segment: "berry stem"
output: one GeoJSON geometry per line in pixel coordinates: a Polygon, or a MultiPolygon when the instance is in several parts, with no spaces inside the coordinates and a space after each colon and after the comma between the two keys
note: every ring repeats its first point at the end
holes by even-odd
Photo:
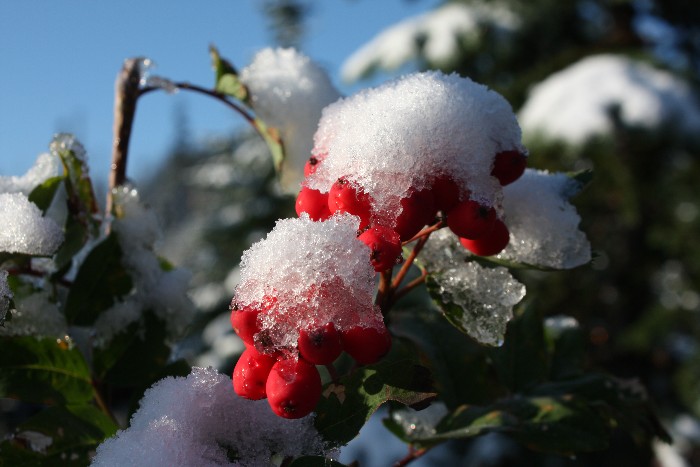
{"type": "Polygon", "coordinates": [[[392,304],[397,301],[416,287],[421,284],[424,283],[427,276],[427,270],[422,270],[420,276],[414,279],[407,284],[403,287],[394,293],[393,297],[392,304]]]}
{"type": "Polygon", "coordinates": [[[410,239],[402,243],[406,245],[418,239],[428,236],[432,233],[446,226],[445,222],[441,219],[434,224],[423,229],[410,239]]]}
{"type": "Polygon", "coordinates": [[[415,259],[427,241],[431,232],[430,232],[425,235],[420,237],[417,242],[408,258],[406,259],[401,268],[395,276],[390,288],[391,294],[400,286],[405,277],[413,263],[415,259]]]}
{"type": "Polygon", "coordinates": [[[391,268],[381,272],[380,277],[378,288],[377,295],[375,299],[375,305],[379,306],[382,312],[385,317],[388,312],[387,304],[391,295],[391,268]]]}
{"type": "Polygon", "coordinates": [[[409,448],[409,452],[406,456],[395,463],[393,467],[401,467],[405,466],[424,455],[428,452],[429,448],[416,449],[411,446],[409,448]]]}

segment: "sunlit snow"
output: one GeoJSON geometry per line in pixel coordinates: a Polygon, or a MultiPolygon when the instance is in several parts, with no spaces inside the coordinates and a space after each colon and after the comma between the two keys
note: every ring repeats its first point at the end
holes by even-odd
{"type": "Polygon", "coordinates": [[[578,144],[593,136],[609,134],[613,128],[610,110],[617,106],[622,123],[654,130],[664,124],[684,135],[700,135],[700,105],[687,83],[670,73],[654,68],[647,64],[624,56],[608,55],[597,55],[588,57],[552,75],[534,87],[519,114],[519,120],[524,132],[529,136],[540,134],[551,139],[559,139],[578,144]]]}

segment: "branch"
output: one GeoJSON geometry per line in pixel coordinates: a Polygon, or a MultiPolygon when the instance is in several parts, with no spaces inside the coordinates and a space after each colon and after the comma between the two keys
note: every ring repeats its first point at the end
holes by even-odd
{"type": "Polygon", "coordinates": [[[429,448],[415,449],[411,448],[409,452],[406,456],[395,463],[393,467],[402,467],[407,465],[413,461],[423,456],[428,452],[429,448]]]}
{"type": "Polygon", "coordinates": [[[137,100],[140,94],[139,87],[141,76],[141,66],[142,58],[132,58],[125,61],[123,66],[117,77],[115,88],[114,118],[113,135],[112,161],[110,173],[105,214],[109,215],[113,209],[113,203],[112,190],[118,186],[123,185],[126,180],[126,170],[129,144],[136,108],[137,100]]]}

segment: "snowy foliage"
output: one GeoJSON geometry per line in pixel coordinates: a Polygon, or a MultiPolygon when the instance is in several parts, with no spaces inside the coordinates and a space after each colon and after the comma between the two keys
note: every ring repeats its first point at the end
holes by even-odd
{"type": "Polygon", "coordinates": [[[458,54],[464,41],[479,43],[482,27],[486,25],[502,31],[510,31],[519,27],[519,20],[512,12],[486,3],[469,5],[458,3],[447,3],[433,11],[402,21],[382,32],[350,56],[344,64],[341,73],[344,80],[350,82],[355,81],[377,68],[388,70],[394,70],[417,57],[420,51],[429,62],[439,65],[451,62],[458,54]],[[418,46],[422,43],[422,51],[418,46]]]}
{"type": "Polygon", "coordinates": [[[340,95],[331,82],[326,72],[308,58],[293,49],[273,49],[267,48],[257,53],[251,64],[241,71],[240,79],[247,87],[250,93],[253,107],[258,115],[269,125],[275,127],[279,130],[284,143],[287,160],[284,166],[282,182],[283,188],[295,193],[302,178],[302,168],[312,148],[312,136],[316,129],[323,107],[338,99],[340,95]]]}
{"type": "Polygon", "coordinates": [[[575,144],[584,143],[589,137],[609,134],[612,130],[611,110],[616,108],[622,123],[653,130],[665,125],[685,136],[696,137],[700,132],[700,105],[688,84],[672,74],[652,67],[644,63],[624,56],[608,55],[597,55],[588,57],[550,76],[533,88],[528,99],[519,113],[519,119],[524,131],[530,136],[540,134],[550,139],[560,139],[575,144]]]}

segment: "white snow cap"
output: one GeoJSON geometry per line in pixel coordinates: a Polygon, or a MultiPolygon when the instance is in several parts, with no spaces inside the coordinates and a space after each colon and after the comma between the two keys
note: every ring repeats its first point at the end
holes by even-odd
{"type": "Polygon", "coordinates": [[[256,54],[251,64],[241,71],[240,80],[249,90],[253,107],[262,120],[269,126],[276,127],[280,132],[287,158],[283,168],[282,179],[283,188],[296,193],[303,175],[303,167],[310,154],[313,142],[312,138],[317,126],[323,107],[339,98],[340,94],[332,84],[326,72],[307,57],[293,49],[266,48],[256,54]]]}
{"type": "Polygon", "coordinates": [[[623,123],[652,129],[664,124],[673,124],[684,135],[700,134],[700,107],[688,84],[671,74],[625,56],[607,55],[597,55],[585,58],[563,70],[553,74],[533,88],[528,99],[518,115],[524,131],[529,134],[541,133],[545,137],[565,140],[578,145],[593,136],[609,134],[612,128],[609,112],[610,106],[618,106],[623,123]]]}
{"type": "Polygon", "coordinates": [[[427,59],[434,63],[447,63],[458,54],[462,40],[466,36],[478,41],[481,32],[479,27],[484,23],[503,30],[516,29],[519,25],[519,19],[510,11],[487,4],[468,5],[461,3],[447,3],[433,11],[409,18],[381,32],[349,57],[342,66],[341,75],[344,81],[354,82],[375,68],[379,68],[391,71],[397,69],[408,62],[417,58],[419,53],[419,42],[424,42],[422,51],[427,59]]]}
{"type": "Polygon", "coordinates": [[[281,347],[295,347],[298,337],[298,330],[308,325],[332,322],[339,331],[357,325],[368,327],[383,326],[382,316],[377,307],[373,306],[375,272],[369,260],[371,250],[356,237],[360,219],[348,214],[338,214],[322,222],[315,222],[305,215],[299,218],[279,220],[273,230],[263,239],[244,252],[241,262],[241,279],[235,293],[236,304],[246,305],[258,303],[268,303],[273,296],[276,300],[273,311],[274,315],[263,318],[262,329],[269,330],[274,345],[281,347]]]}
{"type": "Polygon", "coordinates": [[[471,198],[489,205],[497,205],[501,192],[500,183],[490,175],[495,155],[499,152],[509,150],[525,151],[521,144],[521,132],[510,105],[500,94],[457,74],[446,75],[438,71],[412,74],[373,89],[365,90],[325,107],[315,138],[314,153],[323,161],[306,181],[310,187],[326,193],[337,179],[345,177],[359,184],[373,199],[373,206],[380,224],[391,225],[400,209],[400,201],[411,187],[418,190],[428,187],[437,175],[450,175],[459,185],[469,187],[471,198]]]}
{"type": "Polygon", "coordinates": [[[159,467],[182,466],[273,466],[271,457],[276,454],[281,456],[324,455],[327,450],[313,426],[312,415],[296,420],[283,419],[273,414],[266,400],[252,401],[238,397],[231,389],[231,379],[213,369],[194,368],[188,377],[165,378],[146,391],[138,410],[133,416],[129,427],[99,445],[91,466],[130,466],[159,467]],[[229,454],[235,456],[235,460],[229,458],[229,454]]]}
{"type": "Polygon", "coordinates": [[[34,204],[22,193],[0,193],[0,252],[17,253],[41,256],[48,256],[53,254],[64,240],[63,230],[52,219],[43,217],[39,208],[34,204]]]}
{"type": "Polygon", "coordinates": [[[504,251],[499,254],[500,258],[533,265],[558,269],[569,269],[591,261],[591,247],[585,235],[579,228],[580,217],[573,205],[569,203],[569,198],[578,191],[577,183],[565,174],[527,169],[521,178],[504,188],[503,206],[505,211],[506,222],[511,234],[510,242],[504,251]]]}
{"type": "Polygon", "coordinates": [[[60,160],[52,155],[47,153],[39,155],[34,165],[22,176],[0,176],[0,193],[15,193],[20,192],[28,196],[34,188],[50,178],[59,175],[60,171],[60,160]]]}

